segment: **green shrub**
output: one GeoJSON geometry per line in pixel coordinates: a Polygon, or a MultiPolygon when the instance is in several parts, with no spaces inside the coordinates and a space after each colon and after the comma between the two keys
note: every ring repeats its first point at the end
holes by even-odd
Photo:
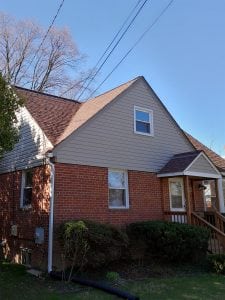
{"type": "MultiPolygon", "coordinates": [[[[87,260],[86,258],[89,247],[88,240],[88,229],[83,221],[71,221],[61,225],[59,231],[59,238],[62,246],[63,252],[62,256],[64,260],[66,259],[70,261],[71,267],[68,279],[70,282],[73,272],[74,268],[82,269],[85,264],[86,264],[87,260]]],[[[65,270],[65,260],[62,268],[65,270]]]]}
{"type": "MultiPolygon", "coordinates": [[[[117,261],[121,258],[124,251],[128,245],[128,238],[126,232],[111,225],[99,223],[87,220],[79,221],[73,221],[67,222],[61,225],[59,231],[59,239],[61,243],[63,249],[65,249],[65,245],[69,244],[73,248],[76,243],[77,236],[76,231],[76,226],[73,226],[81,222],[85,227],[85,231],[83,232],[82,239],[83,237],[82,245],[85,245],[86,252],[85,255],[85,259],[77,260],[76,265],[78,267],[80,267],[80,262],[82,261],[83,266],[89,267],[96,268],[107,265],[112,262],[117,261]],[[68,236],[69,240],[67,238],[67,233],[70,232],[72,233],[68,236]],[[71,231],[71,225],[75,229],[71,231]]],[[[66,259],[71,257],[70,251],[67,250],[66,259]]],[[[81,257],[84,251],[84,250],[79,251],[81,257]]]]}
{"type": "Polygon", "coordinates": [[[195,261],[205,256],[207,251],[209,234],[207,230],[200,227],[183,224],[160,221],[147,221],[134,223],[127,226],[127,231],[130,242],[130,248],[135,250],[137,254],[139,252],[142,257],[154,256],[169,261],[178,261],[182,262],[187,261],[195,261]]]}
{"type": "Polygon", "coordinates": [[[210,254],[212,255],[208,255],[208,263],[210,271],[214,272],[218,274],[225,274],[225,254],[210,254]]]}
{"type": "Polygon", "coordinates": [[[120,278],[120,277],[119,273],[115,272],[110,271],[112,272],[107,272],[106,277],[107,280],[111,282],[117,282],[120,278]]]}

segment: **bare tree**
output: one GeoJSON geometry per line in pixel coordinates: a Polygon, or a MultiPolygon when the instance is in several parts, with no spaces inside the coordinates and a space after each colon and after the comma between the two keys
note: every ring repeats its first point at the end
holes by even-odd
{"type": "Polygon", "coordinates": [[[61,95],[65,97],[76,98],[76,93],[83,85],[84,80],[85,80],[94,73],[90,70],[86,71],[82,71],[82,69],[85,57],[79,53],[77,46],[73,41],[68,29],[60,29],[53,27],[46,37],[46,30],[36,23],[31,21],[18,21],[4,13],[0,13],[0,71],[4,77],[9,83],[29,88],[37,91],[53,93],[57,95],[61,95]]]}

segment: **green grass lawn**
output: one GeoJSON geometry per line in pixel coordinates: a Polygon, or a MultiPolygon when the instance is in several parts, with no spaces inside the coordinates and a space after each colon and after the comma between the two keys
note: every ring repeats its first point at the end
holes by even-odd
{"type": "MultiPolygon", "coordinates": [[[[2,264],[0,267],[0,299],[8,300],[13,299],[23,300],[24,299],[44,299],[48,300],[52,299],[78,300],[91,299],[95,300],[110,299],[118,299],[117,297],[92,289],[84,288],[75,284],[67,284],[60,282],[47,279],[39,279],[27,274],[22,266],[6,264],[2,264]]],[[[217,275],[206,273],[191,275],[184,275],[177,277],[176,276],[167,278],[150,278],[139,281],[130,281],[123,284],[120,288],[134,294],[139,296],[142,299],[198,299],[225,299],[225,277],[221,275],[217,275]]]]}

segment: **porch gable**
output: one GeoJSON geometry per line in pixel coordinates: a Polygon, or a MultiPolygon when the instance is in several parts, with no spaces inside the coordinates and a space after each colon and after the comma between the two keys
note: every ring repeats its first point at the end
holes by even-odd
{"type": "Polygon", "coordinates": [[[221,174],[215,166],[209,159],[205,154],[203,151],[193,151],[195,152],[190,152],[178,154],[173,156],[171,160],[164,166],[158,174],[157,176],[160,177],[187,176],[194,176],[206,178],[214,178],[216,179],[221,178],[221,174]]]}
{"type": "Polygon", "coordinates": [[[213,178],[220,178],[221,176],[220,172],[217,169],[213,164],[202,151],[199,156],[193,161],[185,171],[186,175],[201,176],[202,173],[203,177],[205,177],[205,176],[213,178]]]}

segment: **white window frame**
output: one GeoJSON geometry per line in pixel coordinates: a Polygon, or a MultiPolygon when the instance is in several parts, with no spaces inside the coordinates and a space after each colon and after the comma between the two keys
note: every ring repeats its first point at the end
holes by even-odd
{"type": "Polygon", "coordinates": [[[153,110],[150,109],[137,106],[134,106],[134,133],[137,134],[148,136],[152,136],[152,137],[154,136],[153,115],[153,110]],[[149,117],[150,121],[149,123],[150,125],[150,133],[141,132],[136,130],[136,121],[143,122],[140,120],[136,120],[136,112],[137,110],[140,111],[144,112],[149,114],[150,118],[149,117]]]}
{"type": "MultiPolygon", "coordinates": [[[[109,209],[129,209],[129,195],[128,178],[128,172],[126,170],[116,169],[108,169],[108,205],[109,209]],[[125,206],[110,206],[109,197],[109,192],[110,188],[109,183],[109,173],[112,172],[119,172],[124,174],[125,182],[125,192],[126,202],[125,206]]],[[[121,188],[116,188],[119,189],[123,189],[121,188]]]]}
{"type": "Polygon", "coordinates": [[[31,169],[27,169],[22,171],[21,186],[20,201],[20,208],[26,209],[31,208],[32,205],[31,204],[25,205],[24,204],[23,197],[24,199],[24,192],[26,179],[26,175],[28,171],[29,171],[33,172],[32,171],[31,169]]]}
{"type": "Polygon", "coordinates": [[[185,204],[186,201],[185,200],[184,187],[183,178],[177,177],[172,177],[174,178],[169,178],[169,190],[170,206],[170,211],[177,211],[184,212],[186,211],[185,204]],[[170,183],[175,181],[178,182],[182,183],[181,184],[182,188],[182,202],[183,208],[173,208],[172,205],[172,199],[170,183]]]}

